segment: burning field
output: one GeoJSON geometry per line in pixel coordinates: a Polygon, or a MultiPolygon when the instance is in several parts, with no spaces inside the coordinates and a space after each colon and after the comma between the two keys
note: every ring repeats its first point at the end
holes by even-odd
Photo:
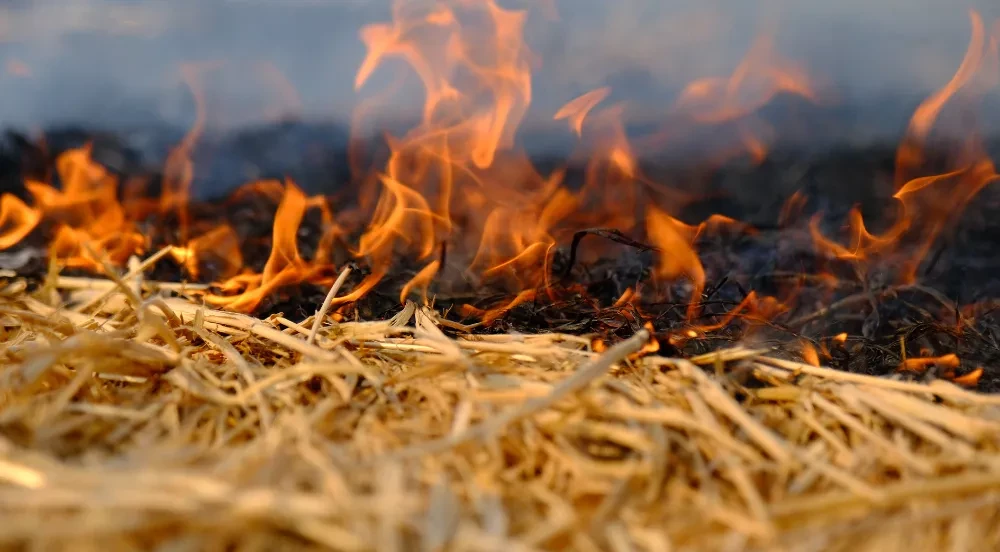
{"type": "Polygon", "coordinates": [[[1000,81],[1000,24],[971,11],[967,52],[951,78],[916,106],[897,146],[811,152],[776,146],[788,125],[771,122],[768,112],[810,128],[808,115],[831,110],[821,77],[777,48],[772,34],[762,32],[730,74],[694,80],[662,105],[665,124],[639,132],[628,123],[630,104],[610,86],[593,89],[547,115],[578,143],[569,158],[533,157],[518,139],[541,61],[523,38],[526,20],[550,9],[512,10],[488,0],[397,1],[390,20],[360,30],[366,51],[353,79],[359,96],[341,174],[308,188],[288,176],[253,179],[218,198],[197,191],[197,152],[207,144],[204,81],[217,64],[188,64],[180,69],[198,112],[193,124],[154,171],[126,161],[132,153],[105,135],[54,131],[31,137],[10,133],[0,156],[0,540],[11,548],[455,550],[991,550],[1000,546],[1000,303],[995,147],[979,124],[1000,81]],[[419,81],[424,105],[417,121],[385,123],[407,79],[419,81]]]}

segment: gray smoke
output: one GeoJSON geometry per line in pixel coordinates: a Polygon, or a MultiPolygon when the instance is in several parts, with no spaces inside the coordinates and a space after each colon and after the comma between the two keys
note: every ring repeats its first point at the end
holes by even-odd
{"type": "MultiPolygon", "coordinates": [[[[190,123],[193,108],[178,75],[178,64],[194,61],[226,61],[207,83],[212,129],[273,121],[286,111],[306,119],[346,121],[358,99],[351,82],[364,52],[357,35],[361,25],[388,19],[388,0],[7,0],[0,3],[0,127],[40,127],[72,122],[110,127],[162,123],[183,127],[190,123]],[[282,74],[288,86],[277,81],[282,74]]],[[[558,0],[559,21],[532,16],[527,39],[543,61],[534,81],[535,99],[525,127],[547,123],[560,104],[597,86],[612,85],[615,99],[630,100],[634,112],[651,121],[662,113],[685,84],[698,77],[728,75],[761,29],[776,28],[779,52],[801,62],[826,83],[828,92],[847,113],[851,108],[883,116],[886,131],[898,131],[914,101],[946,82],[960,62],[969,38],[968,8],[980,8],[988,25],[1000,12],[992,0],[773,1],[729,0],[558,0]]],[[[411,101],[396,104],[401,114],[416,109],[420,95],[414,94],[411,101]]]]}

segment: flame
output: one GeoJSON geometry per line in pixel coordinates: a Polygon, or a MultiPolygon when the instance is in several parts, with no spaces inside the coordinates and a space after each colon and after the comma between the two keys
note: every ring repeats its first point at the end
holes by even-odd
{"type": "Polygon", "coordinates": [[[480,309],[471,305],[467,304],[462,305],[461,312],[466,316],[474,316],[481,319],[487,325],[498,319],[514,308],[529,301],[535,300],[537,296],[537,291],[530,289],[522,291],[509,301],[499,306],[489,309],[480,309]]]}
{"type": "Polygon", "coordinates": [[[936,357],[914,358],[909,358],[903,361],[899,367],[899,371],[918,372],[922,372],[926,370],[931,366],[937,366],[942,369],[949,372],[960,367],[960,361],[956,354],[948,354],[936,357]]]}
{"type": "MultiPolygon", "coordinates": [[[[355,252],[373,267],[372,280],[383,276],[397,257],[408,254],[419,260],[428,258],[443,242],[475,272],[489,278],[521,273],[512,284],[518,292],[542,282],[545,270],[534,270],[530,278],[522,272],[545,263],[555,240],[549,231],[576,206],[571,193],[559,189],[562,173],[540,176],[523,153],[513,151],[515,132],[531,100],[531,55],[522,38],[526,12],[501,8],[493,2],[444,1],[423,3],[405,1],[394,2],[392,23],[366,26],[360,34],[367,51],[354,80],[358,90],[390,59],[403,60],[421,82],[425,94],[421,122],[402,137],[388,137],[390,156],[377,179],[368,181],[379,189],[368,225],[355,252]]],[[[424,289],[439,268],[431,262],[407,286],[401,300],[413,289],[424,289]]]]}
{"type": "Polygon", "coordinates": [[[243,258],[239,246],[239,239],[235,231],[227,224],[222,224],[191,240],[184,246],[173,246],[169,252],[176,262],[184,267],[188,274],[195,278],[199,278],[200,268],[200,261],[206,258],[211,258],[222,262],[223,266],[219,277],[225,278],[233,276],[243,265],[243,258]]]}
{"type": "Polygon", "coordinates": [[[815,85],[806,71],[795,63],[780,56],[775,50],[775,36],[770,33],[761,33],[756,39],[743,59],[728,78],[714,77],[700,79],[692,82],[683,90],[674,104],[674,108],[703,123],[716,124],[742,118],[753,113],[768,103],[778,94],[785,93],[797,95],[812,101],[818,101],[815,85]]]}
{"type": "Polygon", "coordinates": [[[165,163],[160,202],[160,213],[176,213],[179,225],[179,234],[181,241],[186,241],[190,224],[188,207],[190,198],[190,191],[194,169],[192,159],[193,151],[204,130],[206,119],[206,101],[202,83],[202,73],[218,67],[218,63],[206,63],[204,64],[185,64],[180,67],[181,78],[192,94],[195,104],[195,121],[181,141],[170,152],[165,163]]]}
{"type": "Polygon", "coordinates": [[[647,231],[650,241],[661,250],[654,273],[657,277],[672,280],[684,277],[692,283],[691,300],[688,310],[689,317],[697,313],[697,303],[700,299],[705,285],[705,273],[701,262],[693,246],[693,242],[699,229],[687,225],[671,217],[656,207],[650,206],[646,217],[647,231]]]}
{"type": "Polygon", "coordinates": [[[41,213],[37,210],[31,208],[16,196],[4,193],[0,198],[0,249],[6,249],[15,245],[25,238],[38,224],[41,219],[41,213]]]}
{"type": "MultiPolygon", "coordinates": [[[[694,246],[695,241],[704,233],[717,231],[725,227],[735,227],[746,232],[753,232],[753,229],[733,219],[720,215],[714,215],[695,226],[688,225],[668,215],[660,209],[652,205],[647,208],[646,219],[647,234],[651,243],[659,249],[654,275],[658,278],[670,281],[682,278],[687,279],[692,285],[691,300],[688,307],[688,317],[692,318],[699,313],[698,303],[704,290],[706,277],[704,268],[694,246]]],[[[752,292],[746,300],[755,301],[755,296],[752,292]]],[[[733,311],[733,315],[743,307],[738,307],[733,311]]]]}
{"type": "Polygon", "coordinates": [[[568,120],[570,127],[578,136],[582,136],[582,131],[583,123],[589,112],[601,102],[609,96],[611,89],[608,87],[602,87],[586,93],[569,102],[559,109],[553,117],[554,120],[560,120],[564,119],[568,120]]]}
{"type": "Polygon", "coordinates": [[[208,303],[238,311],[252,311],[270,294],[278,288],[310,279],[320,267],[316,264],[307,262],[301,257],[297,242],[297,234],[309,203],[308,197],[289,179],[285,184],[283,196],[274,217],[271,252],[261,274],[244,274],[233,277],[222,285],[224,291],[241,290],[237,295],[209,295],[205,298],[208,303]]]}
{"type": "Polygon", "coordinates": [[[63,153],[56,159],[56,171],[62,185],[61,190],[46,182],[26,180],[25,187],[32,197],[34,206],[30,207],[13,195],[5,194],[0,201],[0,248],[5,249],[17,244],[44,219],[53,222],[56,234],[49,246],[49,254],[66,266],[103,272],[103,263],[122,264],[130,255],[141,253],[145,247],[145,239],[130,221],[117,197],[118,180],[100,165],[91,159],[91,147],[86,145],[63,153]]]}
{"type": "Polygon", "coordinates": [[[962,62],[950,81],[942,88],[922,102],[912,116],[906,133],[906,137],[898,149],[896,161],[897,170],[896,175],[897,188],[904,187],[913,173],[920,168],[924,159],[923,150],[927,138],[941,111],[957,92],[966,87],[972,80],[980,69],[985,53],[984,48],[985,42],[983,20],[977,11],[970,11],[971,35],[969,44],[962,62]]]}
{"type": "MultiPolygon", "coordinates": [[[[527,11],[502,8],[492,0],[399,0],[393,3],[391,21],[364,27],[359,35],[367,51],[355,74],[355,89],[367,88],[374,74],[400,61],[406,70],[384,93],[371,94],[355,114],[353,133],[392,103],[406,78],[416,76],[424,92],[420,122],[401,135],[387,135],[388,156],[367,158],[364,150],[352,143],[351,166],[361,187],[358,213],[341,212],[338,220],[324,197],[307,197],[293,182],[263,181],[246,184],[232,195],[231,202],[254,194],[277,202],[270,254],[261,274],[245,267],[236,234],[230,225],[193,221],[189,212],[194,150],[206,127],[205,75],[219,66],[215,63],[186,64],[179,71],[195,102],[195,121],[165,161],[162,194],[156,208],[179,228],[170,255],[191,277],[199,278],[206,260],[219,267],[216,293],[205,296],[209,304],[250,312],[277,288],[300,282],[325,283],[334,266],[331,252],[336,241],[359,229],[360,237],[350,253],[370,267],[370,273],[349,293],[334,300],[335,305],[359,299],[389,274],[398,258],[420,261],[423,268],[401,289],[400,302],[416,292],[426,301],[430,284],[444,268],[444,250],[452,261],[464,263],[475,281],[504,289],[510,295],[488,310],[470,306],[463,309],[489,322],[545,291],[552,298],[550,276],[553,253],[564,237],[584,227],[605,226],[625,231],[644,230],[660,251],[655,272],[659,281],[686,279],[692,284],[689,315],[694,317],[707,278],[694,245],[702,234],[737,222],[716,216],[693,226],[682,223],[651,203],[672,205],[684,195],[645,176],[624,128],[625,103],[597,109],[610,96],[610,88],[598,88],[568,103],[553,115],[593,146],[581,188],[567,186],[563,168],[542,175],[513,140],[532,99],[532,67],[538,63],[522,37],[527,11]],[[314,259],[303,259],[296,238],[306,210],[321,211],[323,231],[314,259]],[[366,220],[363,229],[349,220],[366,220]]],[[[128,210],[114,198],[114,185],[85,190],[74,184],[59,190],[29,183],[38,213],[9,199],[5,204],[4,234],[11,243],[56,211],[76,212],[84,192],[100,195],[94,216],[59,226],[50,251],[92,269],[107,256],[113,263],[144,245],[133,226],[150,208],[140,200],[141,182],[127,188],[128,210]],[[101,259],[89,258],[87,251],[98,251],[101,259]]],[[[677,105],[695,102],[694,119],[707,123],[745,117],[783,91],[813,97],[809,78],[776,55],[769,37],[758,40],[731,78],[693,83],[677,105]]],[[[287,79],[275,66],[262,61],[254,71],[294,107],[301,103],[287,79]]],[[[748,128],[740,130],[755,158],[767,153],[763,140],[748,128]]],[[[766,299],[754,299],[742,311],[762,312],[775,309],[766,299]]],[[[640,290],[631,288],[615,303],[620,306],[638,299],[640,290]]],[[[90,179],[104,182],[106,175],[93,163],[90,179]]]]}
{"type": "Polygon", "coordinates": [[[820,366],[820,362],[819,355],[815,347],[807,341],[803,340],[801,344],[802,349],[801,354],[804,362],[813,366],[820,366]]]}
{"type": "Polygon", "coordinates": [[[702,125],[719,125],[730,123],[735,125],[735,135],[740,138],[742,150],[748,153],[755,162],[762,162],[768,154],[767,136],[773,132],[769,126],[752,117],[758,110],[769,103],[780,94],[794,95],[815,103],[820,101],[816,84],[807,71],[796,63],[783,57],[776,51],[774,32],[764,32],[758,35],[742,60],[729,77],[707,77],[693,81],[684,88],[672,107],[673,112],[702,125]]]}
{"type": "Polygon", "coordinates": [[[409,281],[402,288],[399,299],[401,303],[405,303],[406,299],[414,289],[420,289],[423,303],[427,303],[427,290],[432,280],[440,269],[440,261],[434,260],[422,269],[409,281]]]}
{"type": "Polygon", "coordinates": [[[952,378],[952,381],[957,384],[969,387],[977,386],[984,372],[983,367],[977,367],[972,371],[964,375],[952,378]]]}
{"type": "Polygon", "coordinates": [[[995,86],[1000,78],[998,46],[1000,42],[1000,24],[995,25],[991,37],[986,42],[981,16],[975,11],[970,13],[972,34],[965,57],[951,80],[935,93],[923,101],[912,116],[906,135],[898,148],[896,159],[896,178],[898,190],[893,197],[900,206],[900,214],[892,226],[879,235],[868,232],[860,211],[855,208],[850,212],[847,225],[848,243],[844,245],[826,236],[820,228],[820,217],[814,217],[810,226],[812,237],[818,249],[836,258],[855,261],[865,261],[878,257],[903,256],[899,259],[897,278],[901,283],[915,283],[920,265],[943,230],[985,186],[1000,179],[992,161],[983,149],[979,135],[974,129],[967,129],[957,157],[957,166],[948,172],[932,175],[914,176],[923,164],[926,139],[944,107],[961,91],[980,85],[974,96],[982,95],[984,90],[995,86]]]}

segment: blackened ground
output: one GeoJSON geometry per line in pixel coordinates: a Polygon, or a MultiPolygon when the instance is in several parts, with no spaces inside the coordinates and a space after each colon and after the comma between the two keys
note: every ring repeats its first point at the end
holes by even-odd
{"type": "MultiPolygon", "coordinates": [[[[852,206],[859,206],[872,230],[887,227],[900,210],[892,197],[894,146],[814,152],[777,151],[759,165],[738,161],[710,170],[696,163],[645,167],[650,178],[698,193],[703,198],[674,213],[693,224],[716,212],[750,223],[758,231],[706,234],[697,246],[708,278],[696,318],[688,319],[689,284],[656,284],[650,276],[655,257],[650,248],[610,229],[596,229],[575,242],[569,234],[555,253],[549,290],[507,312],[478,332],[555,331],[625,338],[649,321],[660,337],[663,355],[696,355],[739,342],[773,347],[794,358],[805,341],[830,352],[824,363],[857,373],[894,374],[903,359],[955,353],[961,360],[958,376],[983,366],[979,390],[1000,392],[1000,278],[1000,191],[989,186],[944,230],[918,271],[920,285],[893,285],[899,257],[863,265],[818,256],[806,228],[810,216],[819,213],[824,230],[837,237],[852,206]],[[693,339],[684,338],[689,327],[716,323],[752,292],[760,296],[795,297],[766,322],[749,323],[741,316],[721,329],[693,339]],[[778,223],[784,202],[797,191],[809,199],[797,217],[778,223]],[[616,298],[639,283],[645,292],[638,304],[615,307],[616,298]],[[596,250],[602,252],[597,261],[580,261],[596,250]],[[833,274],[838,279],[833,287],[820,274],[833,274]],[[845,342],[830,338],[846,332],[845,342]]],[[[52,161],[61,150],[92,140],[96,159],[123,175],[141,172],[148,163],[113,136],[67,130],[48,134],[49,151],[41,151],[19,136],[9,135],[0,148],[0,189],[23,196],[22,174],[41,178],[52,173],[52,161]]],[[[237,231],[247,265],[261,271],[271,247],[271,223],[277,202],[261,195],[234,200],[218,200],[192,206],[194,218],[215,223],[221,216],[237,231]]],[[[504,304],[512,294],[499,283],[481,282],[464,273],[461,262],[446,255],[446,269],[429,290],[436,306],[457,322],[474,323],[477,319],[461,314],[465,304],[485,309],[504,304]]],[[[284,126],[232,138],[227,148],[247,148],[240,159],[275,148],[260,159],[277,166],[255,168],[260,175],[279,176],[296,159],[292,151],[318,140],[319,132],[298,137],[294,127],[284,126]]],[[[314,145],[299,167],[298,181],[308,190],[342,191],[348,181],[344,151],[314,145]]],[[[400,310],[399,289],[421,266],[401,257],[387,279],[345,314],[362,319],[384,318],[400,310]]],[[[327,289],[305,284],[282,289],[269,298],[256,314],[265,316],[279,311],[292,318],[303,318],[316,311],[327,289]]],[[[41,227],[16,250],[0,252],[0,264],[25,274],[43,274],[46,227],[41,227]]],[[[314,210],[299,228],[299,244],[306,259],[315,255],[321,224],[314,210]]],[[[177,241],[175,220],[145,221],[151,249],[177,241]]],[[[179,267],[161,261],[152,277],[171,281],[187,278],[179,267]]],[[[348,243],[356,243],[356,236],[334,246],[333,256],[340,264],[351,260],[348,243]]],[[[347,286],[357,285],[370,269],[359,260],[347,286]]],[[[212,281],[223,267],[207,265],[200,279],[212,281]]],[[[935,368],[911,377],[936,377],[935,368]]],[[[580,172],[570,170],[570,186],[580,172]]],[[[216,189],[232,188],[228,181],[216,189]]]]}

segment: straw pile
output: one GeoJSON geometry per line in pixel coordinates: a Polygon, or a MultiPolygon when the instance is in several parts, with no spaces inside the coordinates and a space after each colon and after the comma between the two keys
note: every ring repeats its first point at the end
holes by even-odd
{"type": "Polygon", "coordinates": [[[10,272],[0,279],[0,536],[3,546],[39,549],[280,550],[294,547],[345,550],[907,550],[995,550],[1000,540],[1000,398],[975,394],[943,381],[922,384],[848,374],[769,357],[769,351],[735,349],[687,361],[643,353],[649,339],[645,331],[598,354],[588,338],[561,335],[464,336],[451,322],[447,334],[433,310],[410,304],[391,321],[335,323],[323,314],[298,322],[276,316],[266,320],[201,308],[191,287],[143,281],[145,266],[134,262],[129,273],[109,280],[52,277],[34,293],[10,272]]]}

